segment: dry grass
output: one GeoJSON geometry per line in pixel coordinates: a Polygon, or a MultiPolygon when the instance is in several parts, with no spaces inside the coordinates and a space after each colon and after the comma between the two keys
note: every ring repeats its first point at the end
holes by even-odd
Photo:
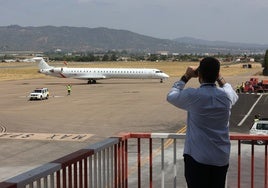
{"type": "Polygon", "coordinates": [[[7,80],[17,80],[26,79],[37,78],[41,78],[45,76],[46,75],[42,75],[37,72],[38,71],[37,69],[29,68],[28,69],[24,68],[25,69],[20,68],[16,68],[8,69],[9,68],[2,69],[1,67],[0,72],[0,81],[7,80]]]}
{"type": "MultiPolygon", "coordinates": [[[[90,67],[111,68],[155,68],[159,69],[163,71],[172,77],[179,76],[183,74],[188,66],[197,66],[199,62],[101,62],[87,63],[69,62],[67,66],[68,67],[90,67]]],[[[38,71],[37,63],[0,63],[0,81],[8,80],[30,79],[35,78],[49,78],[44,75],[37,72],[38,71]]],[[[221,73],[226,76],[245,75],[253,75],[258,73],[262,71],[261,65],[257,63],[253,63],[251,69],[242,68],[242,64],[222,64],[221,73]]],[[[62,62],[51,62],[50,65],[53,66],[59,66],[66,67],[62,62]]]]}

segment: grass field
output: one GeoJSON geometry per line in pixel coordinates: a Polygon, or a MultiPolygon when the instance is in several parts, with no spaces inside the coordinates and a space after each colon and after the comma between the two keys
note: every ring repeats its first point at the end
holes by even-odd
{"type": "MultiPolygon", "coordinates": [[[[113,68],[156,68],[161,70],[166,73],[171,77],[179,76],[183,74],[188,66],[197,66],[199,62],[93,62],[85,63],[73,62],[69,62],[67,67],[86,67],[113,68]]],[[[0,81],[7,80],[31,79],[34,78],[50,78],[42,74],[38,73],[38,68],[37,63],[0,63],[0,81]]],[[[242,68],[242,64],[229,64],[223,63],[221,67],[221,71],[222,75],[229,76],[255,74],[261,73],[262,69],[261,64],[257,63],[251,63],[253,68],[242,68]]],[[[49,64],[52,66],[66,67],[62,62],[50,62],[49,64]]]]}

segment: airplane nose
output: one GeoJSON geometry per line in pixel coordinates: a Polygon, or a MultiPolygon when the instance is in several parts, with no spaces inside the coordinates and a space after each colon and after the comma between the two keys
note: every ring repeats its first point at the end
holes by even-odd
{"type": "Polygon", "coordinates": [[[164,77],[166,78],[170,78],[168,77],[170,76],[164,73],[164,77]]]}

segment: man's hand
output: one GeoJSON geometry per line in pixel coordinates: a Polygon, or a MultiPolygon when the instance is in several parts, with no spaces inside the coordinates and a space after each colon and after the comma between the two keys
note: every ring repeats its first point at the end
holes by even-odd
{"type": "Polygon", "coordinates": [[[224,87],[223,86],[226,82],[220,73],[219,74],[217,80],[216,80],[220,87],[224,87]]]}
{"type": "Polygon", "coordinates": [[[186,70],[185,74],[183,75],[189,80],[190,78],[197,77],[198,77],[198,72],[197,71],[198,67],[193,66],[189,66],[186,70]]]}

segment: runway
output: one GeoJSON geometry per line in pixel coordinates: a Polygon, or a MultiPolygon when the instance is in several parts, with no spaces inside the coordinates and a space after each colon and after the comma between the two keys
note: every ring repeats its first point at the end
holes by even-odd
{"type": "MultiPolygon", "coordinates": [[[[173,133],[181,130],[185,127],[186,121],[186,112],[178,109],[170,105],[166,100],[166,95],[176,79],[172,78],[161,84],[158,80],[103,80],[94,85],[89,85],[80,80],[51,78],[45,79],[35,79],[11,81],[4,81],[0,82],[0,103],[1,107],[0,112],[0,148],[1,152],[0,161],[0,179],[1,181],[38,166],[45,163],[52,161],[58,158],[109,137],[116,135],[121,132],[168,132],[173,133]],[[49,88],[50,96],[49,100],[35,101],[29,101],[27,97],[32,90],[41,87],[45,87],[49,88]],[[66,84],[72,83],[72,92],[70,96],[67,96],[66,84]]],[[[243,126],[238,127],[237,125],[257,98],[256,95],[240,95],[239,103],[233,109],[230,123],[230,132],[248,132],[248,127],[254,114],[263,110],[263,116],[267,115],[264,106],[267,105],[267,95],[262,97],[259,103],[245,121],[243,126]]],[[[225,78],[235,85],[238,79],[245,80],[245,77],[235,78],[225,78]]],[[[198,82],[190,81],[189,86],[197,86],[198,82]]]]}

